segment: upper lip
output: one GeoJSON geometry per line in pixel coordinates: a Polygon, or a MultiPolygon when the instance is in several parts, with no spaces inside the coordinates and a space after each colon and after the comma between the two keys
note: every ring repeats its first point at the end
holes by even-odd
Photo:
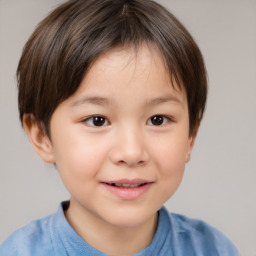
{"type": "Polygon", "coordinates": [[[124,184],[131,185],[137,185],[149,183],[153,183],[153,182],[148,180],[142,179],[118,179],[120,180],[115,180],[105,181],[101,183],[110,184],[115,184],[120,185],[124,184]]]}

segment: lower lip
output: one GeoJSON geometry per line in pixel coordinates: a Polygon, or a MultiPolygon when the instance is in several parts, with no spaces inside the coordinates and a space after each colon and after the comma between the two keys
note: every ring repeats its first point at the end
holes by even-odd
{"type": "Polygon", "coordinates": [[[130,188],[126,188],[122,187],[112,186],[105,183],[102,183],[107,190],[118,197],[124,200],[134,200],[139,198],[148,191],[151,186],[154,183],[148,183],[142,186],[130,188]]]}

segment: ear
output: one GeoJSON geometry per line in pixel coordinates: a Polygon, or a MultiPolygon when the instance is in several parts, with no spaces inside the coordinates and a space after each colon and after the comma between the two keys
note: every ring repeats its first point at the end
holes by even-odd
{"type": "Polygon", "coordinates": [[[33,114],[24,114],[23,119],[23,125],[30,141],[34,149],[37,153],[42,159],[43,160],[48,163],[54,163],[54,156],[53,151],[52,144],[44,129],[43,125],[36,121],[33,114]]]}
{"type": "Polygon", "coordinates": [[[191,156],[191,152],[193,148],[196,136],[193,136],[191,135],[188,140],[188,145],[187,150],[186,157],[185,159],[186,163],[190,161],[191,156]]]}
{"type": "Polygon", "coordinates": [[[198,130],[200,123],[200,121],[198,121],[195,127],[192,132],[191,131],[189,136],[188,143],[186,158],[185,159],[186,163],[190,161],[191,156],[191,152],[193,148],[195,141],[198,130]]]}

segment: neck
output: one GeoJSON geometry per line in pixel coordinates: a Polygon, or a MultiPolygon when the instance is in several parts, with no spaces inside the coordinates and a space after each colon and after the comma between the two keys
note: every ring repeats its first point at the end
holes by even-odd
{"type": "Polygon", "coordinates": [[[88,244],[98,250],[107,254],[123,256],[130,255],[134,254],[142,250],[148,246],[151,242],[154,236],[156,230],[158,218],[158,214],[157,213],[149,219],[137,226],[129,227],[124,227],[114,226],[104,221],[99,219],[87,211],[78,211],[76,207],[73,207],[74,201],[73,203],[71,199],[70,206],[65,213],[66,218],[69,223],[82,239],[86,241],[88,244]]]}

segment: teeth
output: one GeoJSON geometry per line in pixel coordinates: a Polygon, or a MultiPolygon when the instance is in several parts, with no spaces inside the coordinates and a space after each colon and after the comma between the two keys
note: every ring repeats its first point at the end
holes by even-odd
{"type": "Polygon", "coordinates": [[[143,184],[118,184],[112,183],[111,185],[119,187],[130,188],[135,188],[140,186],[143,184]]]}

